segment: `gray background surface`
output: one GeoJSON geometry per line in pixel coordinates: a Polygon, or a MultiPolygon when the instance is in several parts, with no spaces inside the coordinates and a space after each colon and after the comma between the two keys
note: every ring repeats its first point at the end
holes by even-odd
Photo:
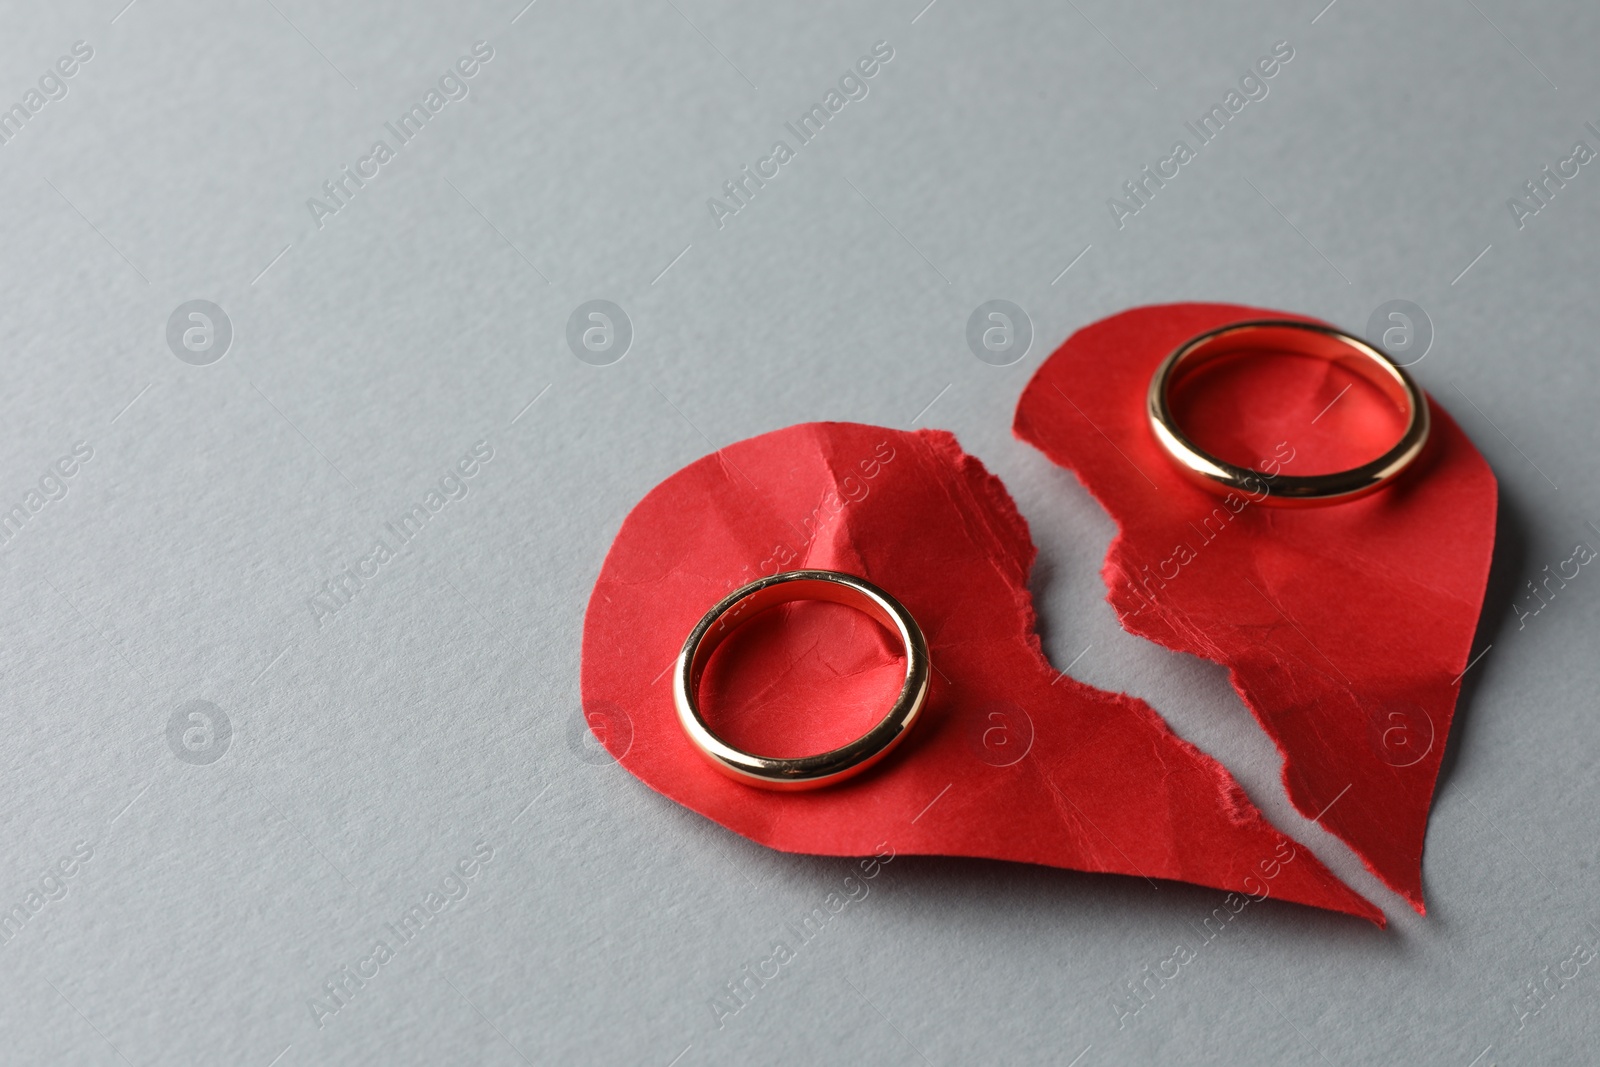
{"type": "Polygon", "coordinates": [[[1588,570],[1519,630],[1516,587],[1600,534],[1594,361],[1600,163],[1588,165],[1519,230],[1505,201],[1600,122],[1596,7],[1484,0],[1026,4],[965,0],[739,4],[727,0],[331,5],[299,0],[8,3],[0,29],[0,102],[15,103],[80,39],[95,54],[0,152],[1,504],[9,511],[80,441],[94,454],[0,549],[1,905],[45,901],[0,949],[0,1062],[65,1064],[560,1063],[1530,1063],[1593,1062],[1600,977],[1591,963],[1519,1026],[1525,988],[1595,937],[1595,651],[1600,595],[1588,570]],[[850,863],[770,853],[664,801],[597,754],[578,717],[579,634],[586,597],[619,521],[651,485],[716,446],[801,420],[945,426],[1007,481],[1041,546],[1035,586],[1049,656],[1092,684],[1139,694],[1233,770],[1265,812],[1389,913],[1390,931],[1276,902],[1253,908],[1120,1031],[1110,989],[1163,958],[1222,895],[1192,887],[967,861],[903,858],[722,1029],[707,1004],[795,916],[838,887],[850,863]],[[1280,792],[1277,756],[1215,668],[1121,633],[1096,573],[1113,526],[1070,477],[1009,436],[1012,403],[1041,358],[1078,326],[1131,305],[1186,299],[1236,301],[1308,312],[1357,329],[1388,299],[1421,304],[1436,336],[1416,375],[1461,421],[1500,475],[1503,503],[1494,582],[1428,836],[1425,921],[1376,883],[1347,849],[1294,814],[1280,792]],[[1120,230],[1105,203],[1281,39],[1295,56],[1214,143],[1120,230]],[[720,230],[705,203],[880,40],[896,53],[856,100],[720,230]],[[495,50],[469,87],[319,229],[306,205],[480,39],[495,50]],[[307,602],[483,439],[494,458],[350,604],[320,620],[307,602]],[[468,890],[331,1016],[309,1003],[482,840],[495,851],[468,890]],[[967,350],[967,316],[991,297],[1024,307],[1036,334],[1026,359],[995,368],[967,350]],[[567,349],[568,315],[596,297],[620,304],[636,332],[625,359],[597,368],[567,349]],[[193,367],[168,349],[167,318],[189,299],[215,301],[235,333],[223,359],[193,367]],[[211,701],[232,727],[222,734],[169,743],[168,722],[190,700],[211,701]],[[93,853],[61,882],[41,880],[77,847],[93,853]]]}

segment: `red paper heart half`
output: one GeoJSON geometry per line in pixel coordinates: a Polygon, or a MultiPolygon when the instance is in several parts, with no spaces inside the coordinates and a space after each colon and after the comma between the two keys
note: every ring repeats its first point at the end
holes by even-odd
{"type": "MultiPolygon", "coordinates": [[[[761,844],[785,851],[863,857],[882,851],[980,857],[1190,882],[1259,897],[1265,894],[1384,922],[1382,912],[1338,881],[1313,855],[1270,825],[1225,768],[1174,734],[1146,703],[1062,677],[1042,656],[1026,579],[1036,550],[1004,486],[944,432],[906,432],[858,424],[814,423],[768,433],[699,459],[659,484],[630,512],[611,547],[589,602],[583,639],[582,689],[585,712],[597,735],[624,767],[656,791],[761,844]],[[928,706],[906,741],[876,768],[842,784],[807,792],[772,792],[737,783],[715,770],[689,742],[675,717],[671,668],[686,634],[721,596],[758,576],[803,567],[843,570],[877,583],[905,604],[926,633],[935,670],[928,706]]],[[[758,617],[715,653],[700,693],[711,726],[739,747],[779,757],[826,750],[862,733],[886,711],[900,682],[899,650],[873,620],[838,605],[798,603],[758,617]]]]}
{"type": "MultiPolygon", "coordinates": [[[[1369,497],[1333,506],[1289,509],[1261,505],[1248,494],[1218,495],[1188,481],[1158,444],[1146,420],[1146,392],[1159,362],[1187,338],[1233,321],[1304,317],[1232,305],[1184,304],[1136,309],[1101,320],[1070,337],[1040,368],[1019,400],[1013,431],[1078,477],[1119,526],[1101,572],[1125,630],[1226,666],[1236,691],[1282,752],[1284,784],[1295,807],[1347,842],[1378,877],[1422,912],[1421,855],[1434,785],[1485,592],[1495,533],[1497,485],[1487,463],[1447,413],[1431,401],[1432,433],[1424,455],[1392,484],[1369,497]]],[[[1400,413],[1359,376],[1326,361],[1263,354],[1219,367],[1174,399],[1177,417],[1191,437],[1224,459],[1271,473],[1316,474],[1355,466],[1382,453],[1400,435],[1400,413]]]]}

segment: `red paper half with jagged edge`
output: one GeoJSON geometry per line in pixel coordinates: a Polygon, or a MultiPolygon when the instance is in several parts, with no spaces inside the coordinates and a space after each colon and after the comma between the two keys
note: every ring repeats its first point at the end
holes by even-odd
{"type": "MultiPolygon", "coordinates": [[[[1026,580],[1035,552],[1026,526],[1001,483],[944,432],[908,432],[856,424],[814,422],[737,443],[688,465],[655,488],[630,512],[612,545],[589,601],[583,640],[582,695],[590,726],[621,764],[655,791],[759,843],[785,851],[850,857],[880,852],[972,856],[1191,882],[1259,897],[1268,895],[1384,922],[1381,912],[1336,879],[1312,854],[1269,824],[1225,768],[1174,734],[1148,704],[1058,675],[1042,655],[1026,580]],[[808,792],[773,792],[737,783],[713,768],[690,744],[675,717],[671,667],[685,637],[705,611],[732,589],[761,575],[805,567],[834,569],[865,577],[904,602],[927,636],[935,669],[929,703],[905,742],[873,770],[844,783],[808,792]]],[[[891,704],[904,669],[899,650],[875,621],[840,605],[797,602],[754,618],[714,654],[700,692],[706,715],[718,733],[747,750],[788,757],[826,750],[863,733],[891,704]]]]}
{"type": "MultiPolygon", "coordinates": [[[[1126,631],[1227,666],[1234,687],[1283,754],[1283,781],[1295,807],[1347,842],[1377,876],[1423,913],[1421,855],[1434,786],[1484,596],[1495,534],[1497,484],[1487,463],[1447,413],[1431,400],[1432,433],[1424,455],[1394,483],[1367,498],[1331,506],[1291,509],[1259,505],[1247,493],[1222,498],[1186,479],[1159,445],[1146,420],[1146,391],[1159,362],[1187,338],[1233,321],[1304,317],[1233,305],[1182,304],[1134,309],[1097,322],[1072,336],[1041,366],[1018,402],[1014,432],[1076,475],[1119,525],[1102,569],[1111,601],[1126,631]]],[[[1380,454],[1401,435],[1401,413],[1367,382],[1328,361],[1268,355],[1225,364],[1174,398],[1178,420],[1198,443],[1225,459],[1271,473],[1312,474],[1353,467],[1380,454]]]]}

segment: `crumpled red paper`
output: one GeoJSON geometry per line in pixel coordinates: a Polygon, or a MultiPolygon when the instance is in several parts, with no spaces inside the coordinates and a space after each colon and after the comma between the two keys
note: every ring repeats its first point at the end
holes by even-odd
{"type": "MultiPolygon", "coordinates": [[[[1144,403],[1150,378],[1166,354],[1195,334],[1238,320],[1304,317],[1233,305],[1183,304],[1134,309],[1100,321],[1073,335],[1042,365],[1018,401],[1014,433],[1072,471],[1119,525],[1101,572],[1125,630],[1228,667],[1233,686],[1284,755],[1283,780],[1294,806],[1348,843],[1379,878],[1423,912],[1421,857],[1433,790],[1486,587],[1495,533],[1497,485],[1486,462],[1445,411],[1431,401],[1432,433],[1426,453],[1396,483],[1364,499],[1328,507],[1285,509],[1220,498],[1182,476],[1149,430],[1144,403]]],[[[1232,462],[1308,475],[1353,466],[1382,453],[1400,435],[1401,417],[1370,385],[1324,360],[1266,358],[1225,366],[1178,397],[1178,417],[1198,443],[1232,462]]]]}
{"type": "MultiPolygon", "coordinates": [[[[590,600],[583,633],[583,707],[598,737],[626,769],[659,793],[759,843],[785,851],[850,857],[877,853],[963,855],[1197,883],[1262,898],[1268,895],[1385,922],[1380,911],[1341,883],[1307,850],[1270,825],[1223,766],[1172,733],[1148,704],[1059,675],[1042,656],[1026,581],[1035,552],[1025,524],[1003,486],[945,432],[906,432],[856,424],[814,422],[736,443],[685,467],[652,490],[626,518],[609,552],[590,600]],[[807,792],[771,792],[736,783],[709,765],[689,743],[675,717],[670,670],[684,638],[705,611],[732,589],[762,574],[803,567],[836,569],[866,577],[900,598],[926,631],[935,670],[928,706],[907,740],[876,768],[842,784],[807,792]]],[[[702,704],[714,727],[739,745],[775,756],[822,751],[863,732],[889,705],[903,669],[888,635],[863,615],[835,605],[797,604],[757,618],[718,651],[702,684],[702,704]]]]}

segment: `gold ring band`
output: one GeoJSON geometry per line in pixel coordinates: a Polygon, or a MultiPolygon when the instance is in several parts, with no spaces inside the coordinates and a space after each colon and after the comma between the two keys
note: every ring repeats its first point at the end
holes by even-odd
{"type": "Polygon", "coordinates": [[[769,789],[796,790],[826,786],[860,773],[884,757],[903,738],[918,717],[928,694],[931,661],[923,632],[907,610],[888,593],[861,578],[829,570],[797,570],[765,577],[734,591],[707,612],[687,638],[676,662],[674,695],[680,723],[693,744],[716,768],[744,783],[769,789]],[[838,603],[864,612],[898,635],[906,655],[905,681],[889,713],[863,736],[841,747],[815,755],[793,758],[764,757],[730,746],[708,726],[699,708],[698,690],[705,669],[715,649],[740,625],[767,609],[796,600],[814,600],[838,603]]]}
{"type": "Polygon", "coordinates": [[[1293,320],[1259,320],[1232,324],[1200,334],[1182,344],[1164,360],[1152,378],[1147,398],[1147,414],[1157,440],[1185,473],[1216,492],[1241,490],[1266,503],[1287,506],[1313,506],[1337,503],[1361,497],[1384,486],[1420,455],[1431,429],[1426,396],[1406,371],[1369,343],[1329,326],[1293,320]],[[1169,400],[1173,386],[1190,372],[1206,364],[1238,353],[1276,351],[1320,358],[1346,366],[1377,387],[1409,416],[1399,442],[1375,460],[1347,470],[1311,476],[1270,475],[1226,462],[1200,449],[1177,425],[1169,400]]]}

